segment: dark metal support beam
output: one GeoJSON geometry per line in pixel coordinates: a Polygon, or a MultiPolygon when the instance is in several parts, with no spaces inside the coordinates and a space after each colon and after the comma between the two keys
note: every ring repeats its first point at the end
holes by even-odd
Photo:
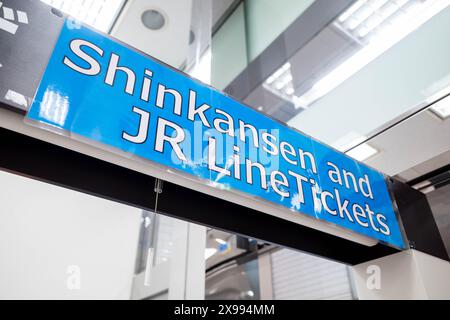
{"type": "Polygon", "coordinates": [[[410,242],[410,247],[445,260],[449,260],[447,252],[426,196],[421,192],[399,181],[393,180],[390,187],[394,194],[398,209],[406,235],[410,242]]]}

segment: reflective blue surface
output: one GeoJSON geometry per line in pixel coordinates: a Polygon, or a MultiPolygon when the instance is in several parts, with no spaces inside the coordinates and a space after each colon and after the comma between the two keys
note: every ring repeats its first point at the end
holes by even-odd
{"type": "Polygon", "coordinates": [[[149,57],[143,55],[85,27],[72,29],[65,26],[56,45],[31,108],[27,116],[49,128],[57,128],[101,143],[197,177],[213,187],[243,192],[291,209],[293,214],[305,214],[340,226],[404,249],[404,243],[389,195],[384,175],[314,140],[271,119],[207,86],[203,85],[149,57]]]}

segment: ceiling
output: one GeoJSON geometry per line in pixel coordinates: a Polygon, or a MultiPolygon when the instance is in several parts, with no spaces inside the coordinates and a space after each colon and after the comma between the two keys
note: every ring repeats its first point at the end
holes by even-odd
{"type": "Polygon", "coordinates": [[[367,159],[365,163],[387,174],[392,176],[396,175],[404,181],[408,181],[450,163],[450,118],[443,120],[439,118],[429,110],[424,110],[367,141],[369,144],[378,150],[377,154],[367,159]]]}

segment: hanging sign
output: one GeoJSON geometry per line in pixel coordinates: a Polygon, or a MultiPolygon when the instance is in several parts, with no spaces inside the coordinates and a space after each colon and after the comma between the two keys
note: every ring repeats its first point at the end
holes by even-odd
{"type": "Polygon", "coordinates": [[[178,171],[195,177],[212,187],[243,193],[290,209],[292,214],[305,215],[328,222],[403,249],[404,241],[383,174],[325,145],[246,106],[232,98],[114,40],[83,26],[74,28],[64,25],[27,117],[42,126],[56,129],[74,136],[80,136],[178,171]]]}

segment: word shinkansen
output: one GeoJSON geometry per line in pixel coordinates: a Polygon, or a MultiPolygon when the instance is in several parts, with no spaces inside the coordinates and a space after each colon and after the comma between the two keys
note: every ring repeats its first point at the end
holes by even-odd
{"type": "MultiPolygon", "coordinates": [[[[267,167],[260,163],[241,156],[242,150],[237,144],[233,146],[231,154],[227,154],[226,162],[217,156],[217,149],[224,148],[217,143],[217,138],[209,137],[206,141],[208,170],[218,173],[222,177],[227,177],[242,181],[265,190],[272,190],[282,198],[291,198],[295,196],[300,205],[307,201],[305,194],[312,195],[311,201],[316,204],[317,200],[328,214],[348,220],[386,235],[391,233],[385,217],[382,213],[375,213],[368,204],[351,203],[342,197],[338,189],[324,190],[318,187],[317,179],[310,177],[318,174],[316,160],[313,153],[299,148],[267,131],[258,130],[250,121],[236,120],[227,112],[219,108],[214,108],[205,103],[198,104],[196,90],[188,89],[187,108],[182,94],[176,88],[168,88],[162,83],[157,84],[154,106],[161,109],[169,108],[174,115],[199,123],[206,128],[240,141],[249,147],[264,151],[265,153],[312,174],[304,175],[292,170],[281,171],[274,169],[269,172],[267,167]],[[258,175],[260,180],[255,184],[258,175]],[[167,103],[169,95],[171,103],[167,103]]],[[[119,55],[111,52],[103,82],[110,86],[114,86],[116,75],[120,72],[126,79],[124,90],[126,94],[135,96],[149,104],[153,85],[152,81],[154,77],[153,71],[145,69],[143,75],[139,92],[136,91],[136,74],[131,68],[121,65],[119,55]]],[[[153,147],[156,152],[164,153],[164,148],[169,146],[180,161],[188,163],[192,161],[183,149],[186,137],[185,129],[175,121],[171,121],[160,116],[157,121],[153,147]]],[[[80,39],[73,39],[70,44],[70,49],[84,63],[78,64],[66,55],[63,60],[64,65],[84,75],[97,76],[101,74],[103,68],[98,59],[105,57],[103,49],[88,41],[80,39]]],[[[373,200],[373,194],[368,175],[359,178],[351,172],[340,168],[331,161],[326,161],[326,168],[329,180],[373,200]]],[[[123,139],[136,144],[141,144],[147,141],[149,132],[150,112],[135,106],[131,110],[141,117],[134,132],[123,132],[123,139]]]]}

